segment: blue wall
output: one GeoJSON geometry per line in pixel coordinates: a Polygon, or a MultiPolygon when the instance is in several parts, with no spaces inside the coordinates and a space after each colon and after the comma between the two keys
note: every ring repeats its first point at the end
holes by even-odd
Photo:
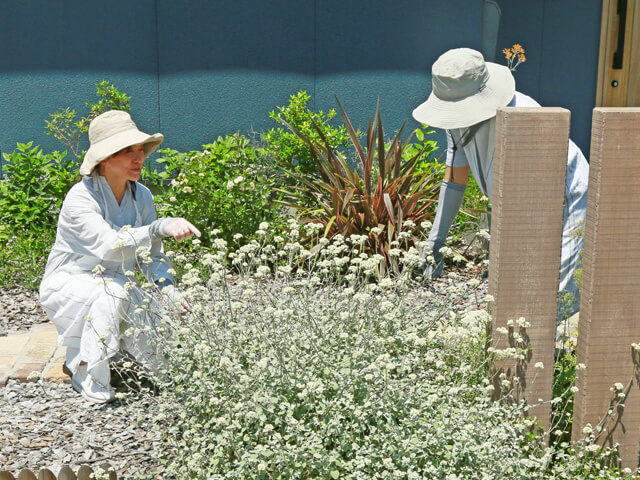
{"type": "MultiPolygon", "coordinates": [[[[571,136],[587,156],[590,145],[592,110],[595,105],[602,1],[596,0],[499,0],[502,11],[498,41],[499,49],[519,42],[526,50],[527,62],[520,66],[515,73],[517,89],[534,98],[543,106],[559,106],[571,110],[571,136]]],[[[499,53],[496,58],[504,58],[499,53]]]]}
{"type": "Polygon", "coordinates": [[[84,102],[95,99],[95,84],[105,78],[132,96],[133,115],[142,130],[165,133],[165,146],[180,149],[194,149],[224,133],[262,131],[275,126],[267,114],[277,105],[285,105],[290,95],[304,88],[312,95],[315,108],[334,108],[336,94],[359,127],[365,127],[379,97],[387,131],[397,130],[430,91],[430,64],[447,48],[462,46],[480,48],[481,0],[275,0],[195,1],[171,0],[111,0],[107,2],[80,0],[25,0],[0,3],[0,46],[0,150],[13,151],[16,142],[33,140],[49,151],[60,146],[44,133],[44,122],[50,112],[68,105],[84,113],[84,102]]]}
{"type": "MultiPolygon", "coordinates": [[[[442,52],[456,46],[481,47],[481,0],[242,0],[229,1],[181,0],[68,0],[56,2],[45,0],[25,0],[0,2],[0,106],[0,151],[13,151],[16,142],[33,140],[48,150],[61,147],[43,132],[48,113],[66,105],[85,113],[84,102],[95,99],[95,84],[105,78],[132,96],[133,115],[141,130],[165,133],[167,148],[193,149],[225,133],[263,131],[275,125],[267,115],[277,105],[285,105],[289,96],[302,88],[312,94],[315,109],[335,108],[334,94],[338,96],[356,124],[364,129],[379,97],[387,131],[397,130],[430,91],[430,65],[442,52]]],[[[594,104],[600,17],[600,0],[499,0],[503,11],[498,49],[520,42],[527,50],[528,61],[516,74],[518,88],[546,105],[568,107],[572,112],[572,136],[585,151],[589,142],[591,110],[594,104]]]]}

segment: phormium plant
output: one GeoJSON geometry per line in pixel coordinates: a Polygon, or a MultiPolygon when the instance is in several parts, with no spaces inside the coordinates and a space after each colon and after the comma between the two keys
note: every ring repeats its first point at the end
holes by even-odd
{"type": "Polygon", "coordinates": [[[418,240],[416,236],[403,230],[405,222],[410,222],[412,226],[421,225],[433,215],[433,206],[439,194],[440,178],[433,170],[418,172],[416,168],[419,160],[424,160],[423,153],[430,145],[425,143],[408,158],[403,158],[412,136],[402,141],[403,126],[389,143],[385,143],[384,130],[378,105],[373,120],[369,122],[365,146],[361,144],[359,136],[339,101],[338,105],[346,128],[360,164],[360,169],[353,168],[343,153],[335,149],[327,139],[319,125],[312,121],[320,141],[315,140],[283,121],[300,138],[307,144],[316,167],[316,176],[306,176],[293,172],[301,185],[285,189],[283,203],[299,210],[301,223],[320,222],[324,227],[324,235],[330,237],[339,233],[346,237],[356,234],[367,235],[367,252],[381,254],[385,259],[381,268],[398,269],[394,259],[398,245],[410,246],[418,240]]]}

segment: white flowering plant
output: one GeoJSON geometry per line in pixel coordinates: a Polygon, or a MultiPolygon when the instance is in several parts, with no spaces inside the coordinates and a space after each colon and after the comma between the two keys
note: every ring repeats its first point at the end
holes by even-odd
{"type": "Polygon", "coordinates": [[[150,423],[164,435],[157,453],[164,477],[222,479],[320,478],[324,479],[415,478],[485,479],[574,478],[605,478],[601,451],[580,450],[581,456],[563,448],[543,447],[543,438],[530,434],[532,420],[527,418],[525,404],[513,401],[493,401],[493,387],[488,376],[491,357],[486,350],[489,317],[477,281],[464,281],[454,275],[441,279],[444,295],[412,280],[412,269],[421,266],[414,253],[400,248],[397,261],[405,266],[395,277],[375,275],[380,256],[369,257],[358,248],[363,239],[337,236],[331,242],[316,234],[317,243],[310,248],[299,243],[301,226],[290,224],[290,235],[270,237],[268,224],[262,223],[252,241],[231,253],[224,238],[214,238],[212,250],[202,255],[199,265],[182,265],[186,272],[179,287],[191,308],[170,314],[173,336],[163,347],[165,361],[154,379],[158,389],[152,400],[156,414],[150,423]]]}
{"type": "Polygon", "coordinates": [[[220,235],[230,242],[234,234],[241,233],[247,236],[256,230],[260,222],[273,220],[278,209],[272,205],[274,168],[261,148],[255,146],[243,135],[235,134],[217,138],[215,142],[203,146],[202,150],[183,153],[169,149],[161,150],[162,157],[156,160],[163,170],[159,171],[146,170],[144,177],[145,183],[155,185],[155,201],[159,216],[178,216],[186,218],[199,228],[203,235],[201,239],[204,246],[209,246],[211,239],[209,232],[214,228],[220,229],[220,235]]]}

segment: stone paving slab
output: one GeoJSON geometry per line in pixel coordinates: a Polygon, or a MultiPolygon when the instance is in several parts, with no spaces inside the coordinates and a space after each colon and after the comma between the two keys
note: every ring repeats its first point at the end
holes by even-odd
{"type": "Polygon", "coordinates": [[[28,332],[21,331],[0,338],[0,387],[4,387],[9,379],[15,379],[22,382],[31,381],[41,377],[47,380],[57,382],[70,381],[69,376],[63,370],[66,352],[66,347],[57,345],[57,332],[54,325],[50,323],[34,325],[28,332]]]}

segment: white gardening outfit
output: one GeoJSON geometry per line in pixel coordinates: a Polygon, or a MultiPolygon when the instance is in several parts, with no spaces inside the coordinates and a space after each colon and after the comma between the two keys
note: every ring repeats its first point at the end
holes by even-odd
{"type": "MultiPolygon", "coordinates": [[[[577,294],[577,287],[574,281],[573,274],[578,266],[583,245],[583,237],[574,235],[576,228],[582,226],[586,216],[586,209],[589,166],[584,156],[575,143],[570,140],[568,151],[563,226],[562,251],[559,290],[577,294]]],[[[446,162],[448,166],[459,167],[469,166],[477,183],[482,191],[488,198],[492,198],[496,117],[483,123],[469,142],[462,146],[461,138],[466,132],[467,128],[447,130],[447,157],[446,162]],[[458,147],[454,154],[454,142],[458,147]]],[[[508,106],[525,107],[541,107],[538,103],[530,97],[516,91],[513,99],[508,106]]]]}
{"type": "Polygon", "coordinates": [[[82,181],[72,187],[65,199],[59,217],[56,240],[49,257],[40,289],[41,303],[58,330],[58,343],[67,346],[67,366],[75,375],[81,361],[86,362],[89,373],[118,352],[122,347],[142,362],[149,362],[154,354],[152,346],[147,341],[153,334],[144,334],[133,339],[120,334],[125,323],[140,327],[148,326],[154,332],[162,307],[138,286],[133,276],[125,276],[140,267],[149,281],[173,280],[168,271],[170,264],[163,252],[160,236],[152,224],[157,218],[152,195],[146,187],[136,183],[135,201],[128,187],[119,206],[104,176],[85,176],[82,181]],[[140,257],[146,248],[150,253],[150,262],[144,264],[140,257]],[[105,269],[100,275],[92,273],[99,264],[105,269]]]}

